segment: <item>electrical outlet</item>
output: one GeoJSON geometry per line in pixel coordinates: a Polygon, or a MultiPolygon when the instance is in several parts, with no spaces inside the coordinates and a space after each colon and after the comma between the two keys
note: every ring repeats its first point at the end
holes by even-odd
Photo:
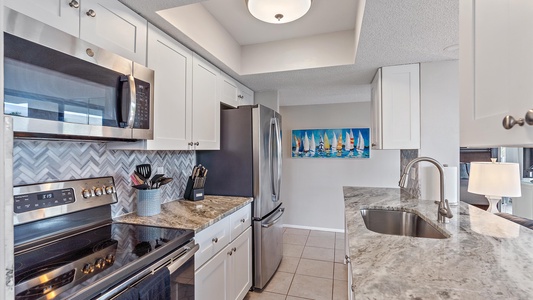
{"type": "Polygon", "coordinates": [[[164,167],[158,167],[157,170],[157,174],[164,174],[165,172],[164,171],[164,167]]]}

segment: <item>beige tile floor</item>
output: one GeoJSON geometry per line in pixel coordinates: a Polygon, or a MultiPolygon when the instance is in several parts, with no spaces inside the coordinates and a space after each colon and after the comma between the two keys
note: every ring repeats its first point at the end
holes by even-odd
{"type": "Polygon", "coordinates": [[[283,259],[276,273],[262,292],[249,292],[244,300],[296,300],[301,299],[328,300],[347,300],[347,267],[343,264],[344,250],[344,234],[331,232],[286,228],[284,232],[283,243],[283,259]]]}

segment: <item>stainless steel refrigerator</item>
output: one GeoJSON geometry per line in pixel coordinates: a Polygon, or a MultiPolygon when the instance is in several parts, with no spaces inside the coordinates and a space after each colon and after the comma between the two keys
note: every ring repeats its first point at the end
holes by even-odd
{"type": "Polygon", "coordinates": [[[282,217],[284,210],[280,196],[282,161],[281,132],[281,116],[273,110],[261,105],[242,106],[237,109],[221,110],[221,149],[214,151],[197,151],[197,162],[205,166],[209,171],[204,192],[208,195],[245,196],[253,197],[253,263],[254,280],[253,287],[257,289],[263,289],[277,269],[282,259],[283,243],[282,217]]]}

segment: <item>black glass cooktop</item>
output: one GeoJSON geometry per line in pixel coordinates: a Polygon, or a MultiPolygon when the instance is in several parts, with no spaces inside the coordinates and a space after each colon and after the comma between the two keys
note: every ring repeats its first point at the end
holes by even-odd
{"type": "Polygon", "coordinates": [[[193,230],[163,228],[129,224],[113,223],[79,234],[64,239],[36,249],[15,255],[15,271],[16,299],[38,299],[53,290],[62,298],[66,295],[71,294],[99,280],[120,280],[114,274],[121,270],[127,269],[131,273],[137,272],[147,265],[151,264],[177,248],[185,244],[195,236],[193,230]]]}

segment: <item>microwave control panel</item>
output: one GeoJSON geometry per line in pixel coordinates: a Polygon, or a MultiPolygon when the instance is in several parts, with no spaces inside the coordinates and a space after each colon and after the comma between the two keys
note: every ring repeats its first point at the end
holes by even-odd
{"type": "Polygon", "coordinates": [[[134,128],[141,129],[150,129],[150,94],[151,96],[150,89],[150,84],[139,79],[135,79],[136,91],[136,99],[137,103],[136,106],[136,113],[134,125],[134,128]]]}

